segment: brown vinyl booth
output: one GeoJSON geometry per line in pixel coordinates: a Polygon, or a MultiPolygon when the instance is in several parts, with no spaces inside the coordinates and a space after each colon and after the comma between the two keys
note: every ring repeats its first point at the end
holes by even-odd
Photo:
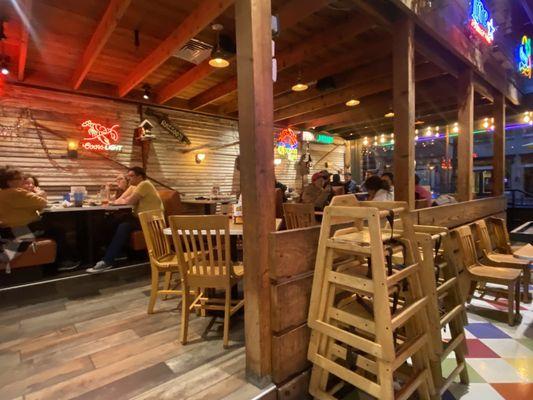
{"type": "Polygon", "coordinates": [[[10,268],[13,269],[50,264],[56,261],[57,246],[55,241],[50,239],[42,238],[43,239],[38,239],[31,245],[23,253],[10,263],[10,268]]]}
{"type": "MultiPolygon", "coordinates": [[[[166,218],[171,215],[179,215],[182,211],[182,207],[179,192],[174,190],[166,189],[158,190],[159,195],[163,203],[166,218]]],[[[130,237],[130,246],[133,250],[137,251],[141,251],[146,249],[146,245],[142,231],[138,230],[133,232],[130,237]]]]}

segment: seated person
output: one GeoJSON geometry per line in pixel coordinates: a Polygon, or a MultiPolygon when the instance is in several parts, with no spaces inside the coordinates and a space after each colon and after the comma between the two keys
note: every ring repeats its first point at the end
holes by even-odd
{"type": "Polygon", "coordinates": [[[340,174],[333,174],[332,176],[332,180],[331,185],[334,186],[344,186],[344,185],[341,181],[341,179],[340,174]]]}
{"type": "Polygon", "coordinates": [[[390,188],[390,192],[392,193],[392,198],[394,201],[394,196],[393,173],[389,172],[385,172],[381,175],[381,179],[385,180],[388,184],[390,188]]]}
{"type": "Polygon", "coordinates": [[[318,172],[312,175],[312,183],[304,188],[302,195],[302,203],[313,203],[316,210],[322,210],[328,203],[332,195],[331,187],[322,172],[318,172]]]}
{"type": "Polygon", "coordinates": [[[47,205],[47,201],[42,197],[26,189],[26,184],[22,173],[15,169],[7,167],[0,169],[0,262],[7,265],[19,255],[25,251],[37,237],[43,236],[55,240],[57,248],[57,261],[59,265],[58,271],[70,270],[78,267],[80,263],[69,259],[70,251],[66,243],[65,234],[61,229],[44,226],[41,220],[40,213],[47,205]]]}
{"type": "Polygon", "coordinates": [[[376,175],[373,175],[365,180],[364,185],[367,190],[368,194],[368,200],[373,201],[393,201],[393,196],[389,186],[388,182],[376,175]]]}
{"type": "Polygon", "coordinates": [[[113,204],[120,205],[128,204],[133,206],[133,213],[124,215],[115,223],[117,226],[111,242],[107,248],[104,258],[86,271],[90,273],[99,273],[111,269],[116,259],[128,242],[131,234],[135,230],[141,229],[138,215],[140,212],[156,210],[163,210],[163,204],[155,187],[147,178],[146,173],[142,167],[133,167],[128,169],[127,177],[131,186],[123,195],[116,200],[113,204]]]}
{"type": "Polygon", "coordinates": [[[34,193],[43,198],[46,200],[47,199],[47,195],[45,191],[44,190],[40,188],[38,179],[34,176],[30,175],[25,175],[24,178],[24,188],[30,192],[34,193]]]}
{"type": "Polygon", "coordinates": [[[430,207],[432,203],[432,197],[430,192],[420,184],[420,180],[419,176],[415,174],[415,199],[420,200],[418,199],[423,199],[427,201],[427,206],[430,207]]]}
{"type": "Polygon", "coordinates": [[[286,202],[287,200],[287,193],[286,195],[287,190],[287,186],[282,183],[276,179],[275,182],[275,188],[279,188],[282,192],[283,196],[283,202],[286,202]]]}
{"type": "Polygon", "coordinates": [[[357,191],[357,186],[356,182],[352,179],[352,174],[348,172],[347,171],[344,175],[345,184],[344,182],[345,187],[345,191],[347,194],[350,193],[356,193],[357,191]]]}
{"type": "Polygon", "coordinates": [[[130,187],[127,176],[126,174],[120,174],[116,177],[115,181],[117,188],[115,196],[115,199],[119,199],[127,190],[130,187]]]}

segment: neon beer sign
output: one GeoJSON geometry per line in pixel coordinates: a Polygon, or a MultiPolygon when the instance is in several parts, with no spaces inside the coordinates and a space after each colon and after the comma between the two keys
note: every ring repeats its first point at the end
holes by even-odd
{"type": "Polygon", "coordinates": [[[519,73],[523,76],[530,79],[532,78],[533,61],[532,60],[532,39],[524,35],[522,38],[521,43],[518,50],[518,65],[519,73]]]}
{"type": "Polygon", "coordinates": [[[81,125],[81,127],[87,130],[87,136],[82,139],[82,147],[87,150],[98,151],[111,151],[118,152],[122,151],[123,146],[118,144],[120,137],[118,130],[119,126],[117,123],[109,128],[101,124],[93,122],[90,120],[86,120],[81,125]]]}
{"type": "Polygon", "coordinates": [[[297,136],[293,130],[289,128],[285,128],[279,133],[276,139],[276,149],[278,154],[285,157],[291,161],[296,161],[298,156],[297,152],[298,142],[297,136]]]}
{"type": "Polygon", "coordinates": [[[496,31],[496,27],[494,26],[494,22],[489,13],[483,1],[484,0],[472,0],[472,9],[470,23],[471,28],[483,39],[489,44],[492,44],[494,40],[494,32],[496,31]]]}

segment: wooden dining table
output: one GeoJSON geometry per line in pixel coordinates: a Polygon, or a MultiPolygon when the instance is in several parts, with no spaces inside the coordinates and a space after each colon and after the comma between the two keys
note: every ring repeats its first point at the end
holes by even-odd
{"type": "Polygon", "coordinates": [[[52,223],[56,223],[62,218],[59,216],[66,216],[75,220],[76,228],[76,239],[78,250],[83,253],[82,260],[87,263],[92,264],[97,261],[97,239],[99,235],[98,227],[101,226],[106,215],[110,213],[132,211],[133,205],[85,205],[81,207],[65,207],[55,204],[44,209],[41,213],[42,217],[52,223]]]}

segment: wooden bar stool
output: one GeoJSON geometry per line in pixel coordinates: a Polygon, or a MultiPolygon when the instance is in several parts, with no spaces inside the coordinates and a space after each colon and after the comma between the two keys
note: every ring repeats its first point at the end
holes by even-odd
{"type": "Polygon", "coordinates": [[[434,390],[429,363],[430,344],[427,311],[428,297],[424,296],[421,284],[419,256],[416,247],[416,241],[405,202],[364,202],[359,206],[330,206],[325,209],[318,248],[308,321],[312,333],[307,356],[313,365],[309,391],[315,398],[327,400],[335,399],[334,394],[347,383],[375,397],[382,399],[407,399],[415,390],[422,399],[429,399],[434,390]],[[359,221],[367,227],[360,229],[361,223],[350,228],[342,229],[331,235],[331,226],[334,219],[359,221]],[[395,253],[402,254],[402,265],[391,262],[395,253]],[[403,221],[403,231],[394,231],[394,221],[403,221]],[[355,256],[347,261],[342,256],[355,256]],[[381,229],[388,222],[389,229],[381,229]]]}

